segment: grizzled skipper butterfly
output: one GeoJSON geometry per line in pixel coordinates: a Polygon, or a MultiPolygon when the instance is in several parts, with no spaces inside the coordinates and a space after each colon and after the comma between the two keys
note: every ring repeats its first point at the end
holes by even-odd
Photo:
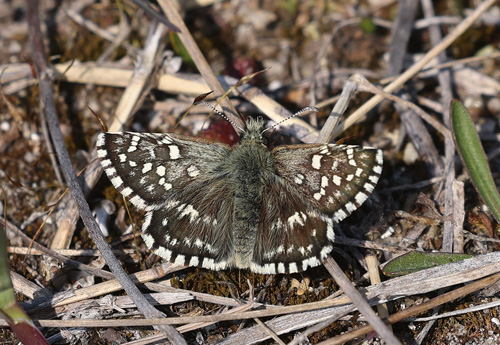
{"type": "Polygon", "coordinates": [[[319,265],[332,250],[332,242],[335,237],[333,225],[347,217],[363,203],[373,191],[382,171],[383,154],[381,150],[349,145],[323,144],[284,145],[269,150],[262,135],[265,130],[263,120],[249,118],[239,143],[232,147],[218,142],[172,134],[117,132],[100,133],[97,142],[97,153],[105,172],[116,189],[135,206],[147,212],[142,227],[142,236],[147,246],[160,256],[174,263],[217,270],[235,267],[263,274],[294,273],[319,265]]]}

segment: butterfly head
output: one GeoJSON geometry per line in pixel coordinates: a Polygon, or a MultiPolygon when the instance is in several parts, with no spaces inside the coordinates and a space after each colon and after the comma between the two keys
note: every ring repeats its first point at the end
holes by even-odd
{"type": "Polygon", "coordinates": [[[255,142],[264,144],[265,140],[262,135],[265,127],[264,120],[260,117],[256,119],[252,118],[248,118],[246,124],[246,128],[241,137],[241,142],[255,142]]]}

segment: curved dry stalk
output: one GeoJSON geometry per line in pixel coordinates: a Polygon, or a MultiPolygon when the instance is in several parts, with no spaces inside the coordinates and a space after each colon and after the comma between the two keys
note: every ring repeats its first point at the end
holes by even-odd
{"type": "MultiPolygon", "coordinates": [[[[48,74],[47,63],[44,56],[44,47],[39,16],[39,1],[31,0],[27,10],[27,14],[29,29],[29,36],[33,54],[33,61],[38,73],[39,82],[41,111],[45,113],[49,131],[64,175],[76,204],[83,222],[96,245],[101,252],[111,270],[144,315],[149,318],[154,317],[164,316],[148,302],[129,278],[112,252],[108,244],[105,240],[96,221],[92,215],[88,204],[74,172],[69,155],[65,145],[55,107],[54,98],[52,87],[48,74]]],[[[171,326],[164,327],[159,327],[174,344],[187,344],[183,337],[171,326]]]]}

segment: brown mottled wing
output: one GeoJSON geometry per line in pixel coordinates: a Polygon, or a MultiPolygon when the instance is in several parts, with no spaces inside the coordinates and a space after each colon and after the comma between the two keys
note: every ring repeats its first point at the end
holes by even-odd
{"type": "Polygon", "coordinates": [[[253,270],[265,273],[299,272],[311,267],[319,265],[332,248],[330,242],[334,240],[333,222],[337,223],[344,219],[362,204],[370,195],[379,179],[382,168],[382,154],[380,150],[355,146],[327,144],[313,144],[309,145],[279,146],[272,151],[275,161],[276,176],[271,176],[265,183],[260,220],[257,236],[261,239],[257,241],[254,255],[253,270]]]}
{"type": "Polygon", "coordinates": [[[218,166],[230,152],[230,147],[223,144],[169,134],[160,134],[121,132],[119,133],[103,133],[99,135],[97,143],[97,152],[106,173],[116,189],[138,208],[146,211],[145,220],[142,226],[142,235],[148,247],[154,249],[155,253],[172,262],[217,270],[232,266],[232,234],[230,230],[233,214],[227,210],[233,210],[232,187],[226,183],[226,176],[218,170],[218,166]],[[221,207],[224,203],[228,207],[221,207]]]}
{"type": "Polygon", "coordinates": [[[319,211],[287,180],[276,175],[266,180],[262,197],[262,204],[256,242],[250,267],[253,271],[265,274],[288,273],[300,272],[320,264],[321,262],[332,249],[330,242],[334,239],[333,222],[330,217],[319,211]]]}

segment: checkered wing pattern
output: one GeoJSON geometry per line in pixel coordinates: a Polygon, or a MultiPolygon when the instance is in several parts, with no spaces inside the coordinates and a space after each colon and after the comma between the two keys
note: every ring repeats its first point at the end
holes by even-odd
{"type": "Polygon", "coordinates": [[[116,189],[138,208],[146,211],[145,219],[142,227],[142,236],[147,246],[169,261],[185,265],[199,266],[211,269],[226,269],[231,255],[231,212],[225,211],[233,208],[231,196],[233,192],[223,173],[215,171],[218,164],[225,159],[230,152],[230,147],[226,145],[198,139],[169,134],[134,133],[130,132],[108,133],[99,134],[97,145],[97,153],[106,174],[116,189]]]}
{"type": "Polygon", "coordinates": [[[265,182],[257,241],[252,264],[255,271],[279,273],[298,272],[319,265],[332,249],[331,243],[334,239],[333,222],[338,223],[348,216],[364,202],[372,192],[379,179],[382,168],[382,154],[380,150],[355,146],[327,144],[314,144],[310,145],[279,146],[271,152],[275,159],[276,176],[265,182]]]}

